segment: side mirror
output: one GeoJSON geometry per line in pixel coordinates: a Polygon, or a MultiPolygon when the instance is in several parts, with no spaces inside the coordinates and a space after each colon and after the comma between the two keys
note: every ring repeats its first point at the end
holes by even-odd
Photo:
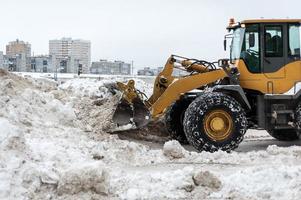
{"type": "Polygon", "coordinates": [[[227,49],[227,41],[225,37],[224,42],[224,51],[228,50],[227,49]]]}
{"type": "Polygon", "coordinates": [[[255,45],[255,37],[254,33],[250,33],[249,36],[249,47],[254,47],[255,45]]]}

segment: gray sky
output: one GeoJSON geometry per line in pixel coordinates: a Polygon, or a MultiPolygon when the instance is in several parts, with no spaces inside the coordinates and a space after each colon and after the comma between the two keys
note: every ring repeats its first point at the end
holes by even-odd
{"type": "Polygon", "coordinates": [[[270,0],[255,0],[249,1],[231,0],[0,0],[0,13],[1,19],[0,28],[1,32],[0,45],[0,50],[5,51],[5,45],[10,41],[17,39],[28,41],[32,46],[32,51],[36,54],[48,54],[48,40],[64,37],[80,38],[90,40],[92,44],[92,61],[102,59],[134,61],[134,67],[143,67],[147,66],[154,67],[163,66],[170,53],[212,61],[225,55],[223,51],[223,36],[226,32],[225,28],[230,17],[240,20],[251,18],[301,18],[301,0],[276,1],[270,0]]]}

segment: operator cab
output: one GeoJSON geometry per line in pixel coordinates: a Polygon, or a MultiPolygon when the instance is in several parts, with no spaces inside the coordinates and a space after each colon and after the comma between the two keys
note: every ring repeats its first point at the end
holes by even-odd
{"type": "MultiPolygon", "coordinates": [[[[265,19],[255,20],[246,20],[236,24],[232,18],[227,29],[232,32],[224,37],[226,38],[232,38],[230,49],[230,59],[232,63],[238,60],[243,60],[249,72],[254,73],[271,73],[279,71],[277,74],[278,78],[285,76],[285,70],[280,71],[285,65],[295,61],[300,60],[300,33],[301,35],[300,24],[301,20],[288,19],[284,20],[269,20],[265,19]]],[[[226,48],[226,40],[224,44],[226,48]]]]}

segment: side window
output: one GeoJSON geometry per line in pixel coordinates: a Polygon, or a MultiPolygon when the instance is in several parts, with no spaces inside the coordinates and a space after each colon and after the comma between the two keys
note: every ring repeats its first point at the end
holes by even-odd
{"type": "Polygon", "coordinates": [[[282,26],[265,26],[264,34],[265,48],[265,57],[283,57],[283,39],[282,26]]]}
{"type": "Polygon", "coordinates": [[[300,59],[300,25],[298,24],[289,24],[288,27],[289,38],[288,45],[288,56],[291,57],[299,57],[300,59]]]}
{"type": "Polygon", "coordinates": [[[244,61],[246,64],[249,71],[253,73],[257,73],[261,72],[260,63],[260,57],[259,30],[259,25],[257,24],[249,24],[251,25],[247,25],[244,38],[243,44],[242,46],[241,57],[244,61]]]}

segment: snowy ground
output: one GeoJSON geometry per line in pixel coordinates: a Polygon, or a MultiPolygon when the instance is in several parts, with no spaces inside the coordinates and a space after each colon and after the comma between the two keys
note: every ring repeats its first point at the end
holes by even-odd
{"type": "MultiPolygon", "coordinates": [[[[197,153],[189,146],[182,147],[175,141],[167,141],[165,136],[161,140],[147,141],[127,135],[112,135],[107,133],[112,126],[110,118],[118,97],[111,94],[105,85],[124,78],[108,78],[101,81],[89,79],[72,79],[61,85],[57,86],[56,82],[43,78],[23,78],[0,70],[0,199],[301,199],[301,141],[287,143],[279,142],[268,136],[266,132],[250,130],[246,135],[245,139],[237,150],[231,153],[220,152],[212,153],[203,152],[197,153]]],[[[151,86],[137,79],[139,89],[149,94],[151,86]]],[[[147,135],[161,135],[150,131],[147,135]]],[[[156,137],[145,137],[149,140],[156,137]]]]}

